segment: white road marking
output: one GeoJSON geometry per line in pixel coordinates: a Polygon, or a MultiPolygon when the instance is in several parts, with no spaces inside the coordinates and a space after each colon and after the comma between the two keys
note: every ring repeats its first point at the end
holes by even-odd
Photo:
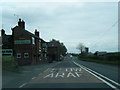
{"type": "Polygon", "coordinates": [[[66,74],[62,73],[57,73],[55,77],[55,78],[60,77],[64,78],[64,75],[66,74]]]}
{"type": "Polygon", "coordinates": [[[49,74],[42,78],[45,78],[49,77],[53,78],[53,73],[49,74]]]}
{"type": "Polygon", "coordinates": [[[78,77],[79,78],[82,74],[81,75],[82,71],[81,73],[81,68],[68,68],[70,69],[66,68],[62,68],[64,69],[60,68],[62,69],[58,72],[54,72],[57,70],[60,70],[58,69],[55,70],[53,67],[53,70],[52,68],[50,72],[49,70],[49,73],[42,78],[65,78],[74,77],[78,77]]]}
{"type": "Polygon", "coordinates": [[[82,75],[81,73],[77,72],[74,73],[79,77],[82,75]]]}
{"type": "Polygon", "coordinates": [[[119,89],[105,80],[94,74],[94,73],[98,74],[102,77],[106,78],[106,79],[116,83],[113,84],[117,84],[119,87],[119,83],[116,82],[110,79],[109,79],[106,77],[90,69],[84,66],[77,63],[73,61],[73,63],[82,68],[88,72],[96,77],[111,87],[115,89],[118,89],[119,90],[119,89]],[[95,72],[93,73],[89,71],[91,71],[95,72]]]}
{"type": "Polygon", "coordinates": [[[76,77],[73,73],[69,72],[67,76],[67,78],[71,76],[74,77],[76,77]]]}
{"type": "Polygon", "coordinates": [[[74,71],[72,70],[74,69],[70,68],[71,71],[74,71]]]}
{"type": "MultiPolygon", "coordinates": [[[[97,74],[102,77],[110,81],[118,86],[120,86],[120,84],[110,79],[103,75],[92,70],[82,65],[80,66],[82,66],[90,71],[95,72],[93,73],[97,74]]],[[[78,66],[81,64],[78,64],[75,62],[78,66]]]]}
{"type": "Polygon", "coordinates": [[[81,68],[73,68],[73,71],[81,71],[81,68]]]}
{"type": "Polygon", "coordinates": [[[66,70],[65,68],[66,72],[68,71],[67,67],[66,70]]]}
{"type": "Polygon", "coordinates": [[[35,77],[31,78],[33,79],[37,78],[35,77]]]}
{"type": "Polygon", "coordinates": [[[78,71],[79,73],[81,70],[81,68],[66,68],[65,71],[68,72],[66,71],[73,72],[73,71],[76,72],[78,71]]]}
{"type": "Polygon", "coordinates": [[[20,86],[18,87],[21,88],[27,84],[28,83],[25,83],[20,86]]]}
{"type": "Polygon", "coordinates": [[[90,69],[86,67],[86,69],[87,69],[93,72],[106,79],[119,86],[120,86],[120,84],[104,76],[90,69]]]}
{"type": "Polygon", "coordinates": [[[54,68],[50,71],[53,72],[55,71],[55,68],[54,68]]]}
{"type": "Polygon", "coordinates": [[[44,71],[45,72],[46,72],[50,69],[49,68],[44,71]]]}

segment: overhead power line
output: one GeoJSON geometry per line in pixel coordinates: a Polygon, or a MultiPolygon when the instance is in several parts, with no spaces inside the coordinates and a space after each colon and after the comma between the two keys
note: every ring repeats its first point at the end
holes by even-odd
{"type": "Polygon", "coordinates": [[[104,32],[100,35],[99,35],[98,39],[97,37],[95,41],[93,41],[94,43],[92,47],[92,49],[93,47],[95,51],[95,47],[106,34],[112,30],[112,28],[116,26],[120,21],[120,19],[119,19],[113,24],[112,24],[110,28],[109,28],[104,32]]]}

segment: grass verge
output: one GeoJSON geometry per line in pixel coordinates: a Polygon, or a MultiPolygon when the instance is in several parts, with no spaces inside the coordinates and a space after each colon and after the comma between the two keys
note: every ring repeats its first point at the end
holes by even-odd
{"type": "Polygon", "coordinates": [[[120,65],[120,60],[101,60],[97,59],[85,58],[81,58],[79,57],[80,60],[85,61],[98,63],[105,64],[116,65],[120,65]]]}
{"type": "Polygon", "coordinates": [[[17,67],[17,62],[16,62],[14,57],[10,56],[3,56],[2,59],[2,69],[5,70],[15,72],[17,72],[18,68],[17,67]]]}

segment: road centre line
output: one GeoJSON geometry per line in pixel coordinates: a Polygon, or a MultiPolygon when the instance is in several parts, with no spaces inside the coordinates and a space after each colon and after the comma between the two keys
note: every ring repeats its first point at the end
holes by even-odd
{"type": "Polygon", "coordinates": [[[28,83],[25,83],[20,86],[18,87],[21,88],[27,84],[28,83]]]}
{"type": "MultiPolygon", "coordinates": [[[[115,89],[118,89],[119,90],[119,89],[105,80],[91,72],[90,70],[89,72],[90,68],[88,71],[88,68],[73,61],[74,64],[80,67],[85,70],[99,79],[111,87],[115,89]]],[[[112,79],[111,81],[113,81],[112,79]]],[[[93,70],[92,69],[92,71],[93,71],[93,70]]],[[[95,72],[95,71],[94,70],[94,72],[95,72]]],[[[97,72],[96,71],[96,73],[97,73],[97,72]]],[[[101,74],[100,75],[101,77],[101,74]]],[[[102,76],[103,76],[103,75],[102,74],[102,76]]],[[[105,76],[104,75],[104,77],[105,77],[105,76]]],[[[114,82],[115,82],[115,81],[114,80],[114,82]]],[[[116,83],[117,83],[117,82],[116,81],[116,83]]],[[[119,84],[118,85],[119,87],[119,84]]]]}
{"type": "Polygon", "coordinates": [[[47,72],[50,68],[48,68],[43,72],[47,72]]]}
{"type": "Polygon", "coordinates": [[[31,78],[33,79],[37,78],[35,77],[31,78]]]}

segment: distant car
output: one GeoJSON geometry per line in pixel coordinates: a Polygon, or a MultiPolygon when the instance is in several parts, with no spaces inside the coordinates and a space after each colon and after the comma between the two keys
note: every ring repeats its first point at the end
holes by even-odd
{"type": "Polygon", "coordinates": [[[61,62],[64,58],[64,56],[62,55],[60,55],[60,60],[61,62]]]}
{"type": "Polygon", "coordinates": [[[71,58],[74,56],[70,55],[71,58]]]}

